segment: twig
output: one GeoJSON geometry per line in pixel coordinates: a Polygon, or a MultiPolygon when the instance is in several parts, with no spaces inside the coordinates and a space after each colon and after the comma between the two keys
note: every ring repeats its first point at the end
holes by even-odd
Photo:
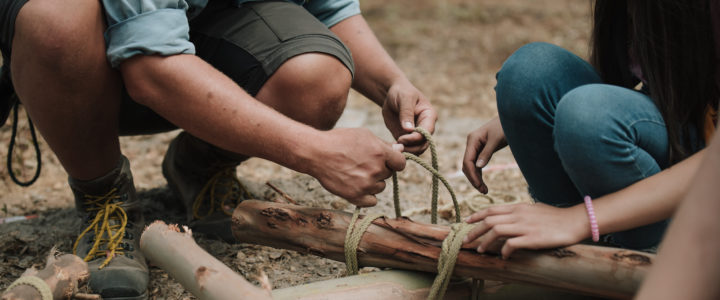
{"type": "Polygon", "coordinates": [[[266,184],[267,185],[284,198],[289,202],[295,205],[298,205],[298,203],[292,199],[289,195],[282,191],[278,188],[276,187],[268,181],[266,184]]]}
{"type": "Polygon", "coordinates": [[[100,295],[98,294],[79,293],[77,293],[73,295],[73,299],[82,300],[98,300],[102,299],[100,295]]]}

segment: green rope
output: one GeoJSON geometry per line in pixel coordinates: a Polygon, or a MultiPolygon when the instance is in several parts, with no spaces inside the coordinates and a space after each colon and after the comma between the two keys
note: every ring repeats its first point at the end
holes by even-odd
{"type": "Polygon", "coordinates": [[[363,234],[374,220],[384,216],[381,214],[375,214],[366,216],[359,222],[357,222],[359,215],[360,207],[356,207],[355,211],[348,227],[345,240],[345,254],[347,275],[357,275],[359,268],[357,260],[357,249],[363,234]]]}
{"type": "MultiPolygon", "coordinates": [[[[434,175],[434,178],[439,179],[447,189],[451,196],[453,203],[455,211],[455,221],[459,223],[461,220],[459,206],[456,196],[453,190],[446,179],[435,169],[430,166],[425,162],[421,159],[415,155],[410,153],[403,153],[407,159],[414,161],[434,175]]],[[[431,220],[432,224],[437,224],[437,203],[438,201],[437,184],[434,184],[432,200],[431,220]]],[[[397,202],[395,202],[399,204],[399,196],[397,202]]],[[[394,189],[397,189],[397,186],[394,186],[394,189]]]]}
{"type": "Polygon", "coordinates": [[[466,223],[456,223],[451,226],[451,231],[443,242],[438,261],[438,273],[430,289],[427,300],[442,299],[445,293],[451,278],[452,273],[464,238],[474,226],[466,223]]]}
{"type": "Polygon", "coordinates": [[[393,188],[393,194],[394,206],[396,218],[401,218],[402,216],[400,205],[400,204],[398,182],[397,172],[393,172],[392,176],[393,188]]]}
{"type": "MultiPolygon", "coordinates": [[[[431,134],[421,127],[416,127],[415,131],[422,134],[429,143],[431,154],[431,166],[414,154],[404,152],[406,159],[414,161],[433,174],[432,183],[431,214],[431,224],[437,224],[438,204],[438,195],[439,185],[438,181],[442,181],[443,185],[447,188],[452,198],[455,210],[456,222],[460,222],[460,216],[459,205],[455,195],[454,191],[442,174],[439,173],[436,146],[431,134]]],[[[400,205],[398,180],[396,171],[392,174],[393,186],[393,196],[396,218],[402,217],[400,205]]]]}
{"type": "MultiPolygon", "coordinates": [[[[431,166],[417,156],[410,153],[403,153],[407,160],[412,160],[433,174],[432,185],[431,220],[432,224],[437,224],[437,217],[438,187],[440,181],[446,187],[452,198],[455,211],[455,218],[457,223],[453,224],[447,238],[443,242],[438,263],[438,274],[431,288],[428,299],[441,299],[445,293],[463,240],[473,226],[466,223],[461,223],[459,205],[454,191],[447,181],[438,170],[437,154],[435,144],[430,133],[420,127],[416,127],[415,132],[421,133],[429,143],[431,154],[431,166]]],[[[358,273],[357,249],[363,234],[374,220],[384,216],[380,214],[367,215],[359,221],[360,207],[356,207],[346,233],[345,242],[345,254],[347,275],[354,275],[358,273]]],[[[397,218],[402,217],[400,204],[397,174],[393,173],[392,177],[393,183],[393,199],[397,218]]]]}

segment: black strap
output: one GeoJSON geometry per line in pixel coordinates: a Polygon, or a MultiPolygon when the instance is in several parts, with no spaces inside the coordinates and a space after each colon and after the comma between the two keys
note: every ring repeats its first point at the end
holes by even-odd
{"type": "MultiPolygon", "coordinates": [[[[25,187],[32,185],[39,177],[41,170],[41,154],[34,126],[29,116],[27,116],[33,144],[36,153],[37,167],[34,175],[29,181],[20,181],[17,177],[12,166],[12,159],[15,142],[17,135],[19,101],[16,100],[13,106],[13,119],[10,143],[9,144],[7,158],[7,169],[12,181],[18,185],[25,187]]],[[[14,94],[13,97],[17,97],[14,94]]]]}

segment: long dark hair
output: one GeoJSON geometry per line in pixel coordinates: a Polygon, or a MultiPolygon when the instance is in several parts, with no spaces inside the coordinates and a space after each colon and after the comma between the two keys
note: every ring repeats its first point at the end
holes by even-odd
{"type": "Polygon", "coordinates": [[[649,93],[662,115],[666,124],[670,148],[670,162],[675,163],[687,157],[693,148],[698,147],[690,142],[690,137],[695,134],[700,141],[704,136],[704,119],[710,104],[716,109],[719,95],[717,82],[715,45],[710,8],[710,0],[596,0],[594,6],[594,22],[591,51],[591,61],[606,83],[632,88],[640,81],[629,70],[631,60],[640,65],[644,78],[649,88],[649,93]]]}

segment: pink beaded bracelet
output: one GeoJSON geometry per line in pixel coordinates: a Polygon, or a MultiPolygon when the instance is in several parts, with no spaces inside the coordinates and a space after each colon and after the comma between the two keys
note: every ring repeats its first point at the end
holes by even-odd
{"type": "Polygon", "coordinates": [[[599,240],[599,230],[593,206],[591,197],[586,195],[584,198],[585,205],[588,215],[590,222],[590,226],[592,237],[593,242],[598,242],[599,240]]]}

